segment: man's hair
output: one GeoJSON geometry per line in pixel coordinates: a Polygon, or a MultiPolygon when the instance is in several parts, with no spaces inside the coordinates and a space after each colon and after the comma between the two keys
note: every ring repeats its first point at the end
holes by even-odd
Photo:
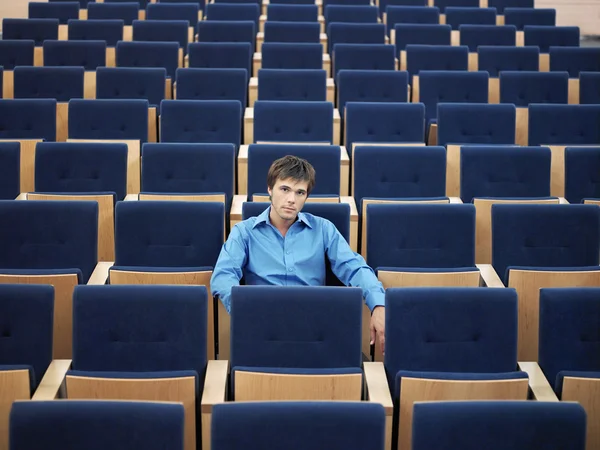
{"type": "Polygon", "coordinates": [[[267,179],[267,184],[270,189],[272,189],[278,179],[282,180],[291,178],[297,181],[304,181],[308,183],[307,192],[308,196],[311,192],[315,184],[316,174],[314,168],[309,162],[304,159],[291,155],[287,155],[273,162],[268,172],[267,179]]]}

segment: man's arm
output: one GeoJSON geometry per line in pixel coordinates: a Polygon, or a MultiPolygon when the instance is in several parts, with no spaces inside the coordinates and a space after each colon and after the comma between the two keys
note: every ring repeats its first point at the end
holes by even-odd
{"type": "Polygon", "coordinates": [[[234,226],[227,240],[222,248],[211,278],[211,291],[213,295],[218,295],[226,310],[230,313],[230,298],[232,287],[238,285],[243,275],[243,268],[247,262],[248,247],[242,231],[240,231],[240,224],[234,226]]]}

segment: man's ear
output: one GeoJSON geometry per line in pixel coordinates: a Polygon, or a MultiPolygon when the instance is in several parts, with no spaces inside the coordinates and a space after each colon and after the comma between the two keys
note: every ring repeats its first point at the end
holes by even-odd
{"type": "Polygon", "coordinates": [[[272,195],[272,190],[269,186],[267,189],[269,197],[270,200],[272,195]]]}

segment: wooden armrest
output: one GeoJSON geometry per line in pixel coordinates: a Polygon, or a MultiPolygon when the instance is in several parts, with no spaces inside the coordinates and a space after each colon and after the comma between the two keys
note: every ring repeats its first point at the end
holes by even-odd
{"type": "Polygon", "coordinates": [[[246,159],[247,161],[248,155],[249,145],[241,145],[238,152],[238,160],[241,159],[246,159]]]}
{"type": "Polygon", "coordinates": [[[226,392],[229,366],[229,362],[226,360],[209,360],[208,363],[205,379],[204,388],[201,401],[201,409],[202,413],[208,413],[212,412],[212,407],[217,404],[226,402],[226,392]]]}
{"type": "Polygon", "coordinates": [[[355,217],[355,220],[358,220],[358,213],[355,200],[354,197],[350,196],[340,196],[340,203],[345,203],[349,205],[350,206],[350,210],[351,222],[355,217]]]}
{"type": "Polygon", "coordinates": [[[461,204],[463,203],[461,199],[458,197],[449,197],[449,203],[461,204]]]}
{"type": "Polygon", "coordinates": [[[127,194],[124,199],[124,201],[137,201],[139,198],[138,194],[127,194]]]}
{"type": "Polygon", "coordinates": [[[255,52],[253,56],[253,61],[262,61],[262,53],[260,52],[255,52]]]}
{"type": "Polygon", "coordinates": [[[245,195],[241,195],[237,194],[239,195],[234,195],[232,202],[230,213],[231,216],[238,215],[241,221],[242,210],[242,206],[244,202],[247,202],[247,196],[245,195]]]}
{"type": "Polygon", "coordinates": [[[340,160],[343,161],[348,161],[349,163],[349,156],[347,150],[345,146],[340,146],[341,153],[341,157],[340,160]]]}
{"type": "Polygon", "coordinates": [[[88,281],[87,285],[104,285],[108,279],[109,269],[115,264],[111,260],[106,262],[98,262],[93,272],[88,281]]]}
{"type": "MultiPolygon", "coordinates": [[[[251,77],[249,83],[249,87],[258,87],[258,77],[251,77]]],[[[247,107],[246,110],[248,109],[247,107]]]]}
{"type": "Polygon", "coordinates": [[[505,287],[495,270],[491,264],[476,264],[477,268],[479,268],[481,274],[481,278],[482,278],[486,286],[490,288],[503,288],[505,287]]]}
{"type": "MultiPolygon", "coordinates": [[[[334,88],[335,86],[335,84],[333,78],[327,78],[326,81],[326,87],[329,88],[334,88]]],[[[338,113],[339,115],[339,111],[338,109],[338,113]]]]}
{"type": "Polygon", "coordinates": [[[339,122],[341,119],[340,112],[339,114],[339,109],[335,108],[333,111],[333,118],[334,122],[339,122]]]}
{"type": "Polygon", "coordinates": [[[27,193],[21,193],[14,199],[17,200],[27,200],[27,193]]]}
{"type": "Polygon", "coordinates": [[[37,389],[32,397],[32,400],[53,400],[60,397],[64,397],[64,383],[67,371],[71,368],[72,360],[68,359],[61,359],[57,360],[53,360],[47,370],[37,389]]]}
{"type": "Polygon", "coordinates": [[[245,109],[244,118],[244,120],[253,120],[253,116],[254,108],[249,107],[245,109]]]}
{"type": "Polygon", "coordinates": [[[555,393],[543,373],[537,362],[519,362],[518,365],[519,369],[527,373],[529,380],[529,386],[533,394],[533,397],[538,401],[559,401],[555,393]]]}
{"type": "Polygon", "coordinates": [[[367,400],[371,402],[380,404],[385,408],[386,416],[393,415],[393,404],[385,372],[384,366],[382,362],[365,362],[363,365],[367,390],[367,400]]]}
{"type": "Polygon", "coordinates": [[[558,200],[559,200],[559,204],[571,204],[565,199],[567,198],[561,197],[559,197],[558,200]]]}

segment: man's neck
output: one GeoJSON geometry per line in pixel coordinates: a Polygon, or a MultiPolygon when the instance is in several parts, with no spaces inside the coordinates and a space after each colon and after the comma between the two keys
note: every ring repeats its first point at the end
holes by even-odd
{"type": "Polygon", "coordinates": [[[297,219],[291,220],[287,220],[283,219],[275,213],[272,207],[271,207],[269,215],[269,219],[271,223],[281,234],[284,238],[289,229],[297,219]]]}

